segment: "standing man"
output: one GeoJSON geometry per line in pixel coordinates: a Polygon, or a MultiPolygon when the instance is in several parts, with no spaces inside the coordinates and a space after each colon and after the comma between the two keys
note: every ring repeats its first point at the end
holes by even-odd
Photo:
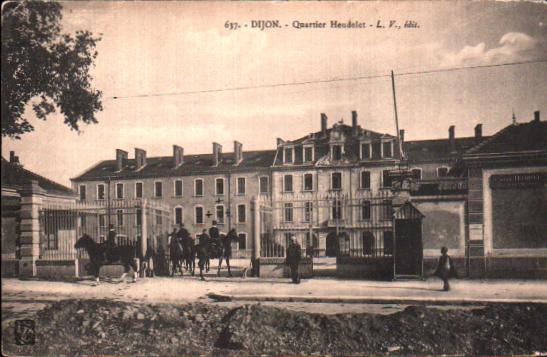
{"type": "Polygon", "coordinates": [[[202,233],[199,237],[198,245],[197,249],[198,255],[198,264],[200,271],[200,279],[205,282],[205,279],[203,275],[203,271],[205,267],[206,261],[209,259],[208,254],[208,247],[210,239],[206,229],[203,229],[202,233]]]}
{"type": "MultiPolygon", "coordinates": [[[[209,234],[210,240],[207,248],[208,248],[209,253],[213,252],[211,250],[213,247],[216,248],[217,252],[221,242],[219,242],[219,231],[217,227],[217,221],[213,219],[212,226],[209,230],[209,234]]],[[[210,267],[210,260],[208,255],[206,263],[206,272],[208,272],[210,267]]]]}
{"type": "Polygon", "coordinates": [[[453,277],[457,277],[457,273],[451,257],[447,255],[448,249],[444,245],[441,249],[441,255],[439,259],[435,273],[439,278],[443,280],[443,291],[450,291],[449,278],[453,277]]]}
{"type": "Polygon", "coordinates": [[[301,248],[295,236],[291,236],[291,241],[286,251],[286,263],[290,268],[290,275],[293,283],[298,284],[300,283],[299,269],[299,265],[301,257],[301,248]]]}
{"type": "Polygon", "coordinates": [[[219,262],[218,267],[217,276],[220,276],[220,273],[223,257],[225,258],[227,267],[228,267],[228,271],[229,277],[233,277],[232,276],[230,264],[230,260],[232,252],[232,247],[231,245],[232,241],[237,241],[238,237],[235,228],[232,228],[227,235],[223,237],[221,244],[222,244],[222,252],[219,257],[219,262]]]}

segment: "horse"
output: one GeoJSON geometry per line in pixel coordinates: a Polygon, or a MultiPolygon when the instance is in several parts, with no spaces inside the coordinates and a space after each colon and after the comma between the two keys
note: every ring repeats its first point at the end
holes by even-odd
{"type": "Polygon", "coordinates": [[[103,244],[96,243],[89,235],[83,233],[83,236],[78,239],[74,246],[75,249],[85,249],[90,259],[90,262],[88,266],[88,271],[95,276],[95,285],[99,285],[99,274],[101,266],[109,264],[116,264],[124,266],[124,272],[120,278],[120,280],[124,280],[131,267],[133,270],[133,282],[137,281],[136,249],[132,246],[119,246],[108,248],[103,244]],[[105,252],[112,259],[108,262],[105,258],[105,252]]]}
{"type": "Polygon", "coordinates": [[[197,254],[197,252],[194,240],[192,238],[188,238],[183,241],[183,247],[185,267],[187,271],[191,272],[192,276],[194,276],[195,272],[195,262],[197,254]]]}
{"type": "Polygon", "coordinates": [[[170,258],[172,266],[171,275],[173,277],[178,267],[182,277],[183,274],[182,263],[184,257],[182,244],[177,239],[173,237],[173,238],[169,244],[170,258]]]}

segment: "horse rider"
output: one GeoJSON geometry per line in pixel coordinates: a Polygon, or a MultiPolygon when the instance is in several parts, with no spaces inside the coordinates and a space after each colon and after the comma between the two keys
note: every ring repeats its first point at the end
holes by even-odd
{"type": "Polygon", "coordinates": [[[235,228],[232,228],[227,235],[222,238],[221,247],[222,245],[222,252],[219,257],[219,261],[217,275],[220,276],[220,272],[223,258],[225,258],[229,276],[232,277],[231,269],[230,264],[230,260],[232,253],[232,248],[231,244],[233,241],[237,241],[238,237],[235,228]]]}
{"type": "Polygon", "coordinates": [[[113,251],[117,246],[116,241],[116,237],[117,235],[113,224],[109,224],[109,231],[107,235],[107,238],[104,245],[105,256],[105,260],[109,261],[109,262],[114,260],[114,256],[113,251]]]}
{"type": "MultiPolygon", "coordinates": [[[[219,235],[219,231],[217,227],[217,221],[213,219],[212,226],[209,230],[209,234],[210,240],[208,245],[208,249],[210,253],[212,247],[214,246],[214,247],[218,248],[219,244],[219,240],[220,236],[219,235]]],[[[206,272],[208,272],[210,267],[210,260],[208,255],[206,263],[206,272]]]]}
{"type": "Polygon", "coordinates": [[[293,283],[298,284],[300,283],[299,266],[300,261],[301,257],[301,248],[295,236],[291,236],[291,241],[289,245],[286,250],[286,263],[290,269],[290,275],[293,283]]]}
{"type": "Polygon", "coordinates": [[[183,223],[179,223],[179,228],[176,234],[176,236],[180,243],[183,249],[183,257],[184,263],[187,269],[188,269],[187,259],[189,254],[189,239],[191,239],[189,231],[186,229],[183,223]]]}
{"type": "Polygon", "coordinates": [[[203,271],[206,263],[209,258],[208,255],[208,247],[210,243],[210,237],[207,233],[207,229],[203,229],[202,233],[199,237],[198,245],[197,249],[198,255],[198,264],[200,271],[200,279],[204,281],[205,281],[205,279],[203,275],[203,271]]]}

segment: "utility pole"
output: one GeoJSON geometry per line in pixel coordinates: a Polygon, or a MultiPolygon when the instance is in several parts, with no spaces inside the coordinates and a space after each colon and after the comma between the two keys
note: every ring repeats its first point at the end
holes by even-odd
{"type": "Polygon", "coordinates": [[[108,176],[107,181],[107,215],[108,229],[110,228],[111,222],[111,178],[112,177],[108,176]]]}
{"type": "Polygon", "coordinates": [[[401,140],[399,128],[398,117],[397,107],[396,94],[395,86],[394,73],[392,69],[391,73],[392,89],[393,94],[394,110],[395,118],[396,130],[396,134],[398,139],[398,143],[400,155],[401,159],[403,157],[403,153],[401,140]]]}

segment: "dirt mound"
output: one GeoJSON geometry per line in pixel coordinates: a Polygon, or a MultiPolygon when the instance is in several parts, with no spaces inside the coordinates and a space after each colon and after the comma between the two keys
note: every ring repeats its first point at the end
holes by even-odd
{"type": "Polygon", "coordinates": [[[253,305],[231,308],[202,304],[194,304],[177,306],[132,304],[102,300],[69,300],[53,304],[38,313],[36,319],[36,344],[32,346],[15,346],[13,326],[3,332],[3,353],[23,355],[65,354],[186,355],[206,354],[210,355],[263,354],[271,355],[290,354],[306,355],[373,354],[392,352],[398,354],[480,354],[486,355],[513,354],[529,354],[539,351],[547,351],[547,305],[494,306],[475,310],[442,310],[413,306],[391,315],[354,314],[323,315],[286,310],[268,306],[253,305]]]}

